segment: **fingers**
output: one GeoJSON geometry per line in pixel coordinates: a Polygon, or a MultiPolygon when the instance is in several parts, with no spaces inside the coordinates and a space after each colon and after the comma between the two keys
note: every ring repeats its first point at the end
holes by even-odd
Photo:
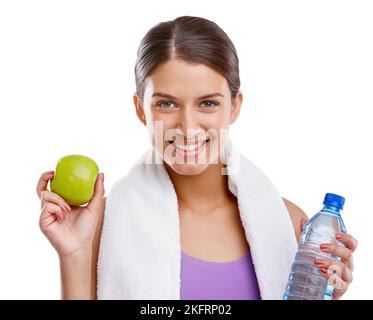
{"type": "Polygon", "coordinates": [[[315,259],[315,265],[319,267],[321,272],[330,277],[331,275],[335,274],[339,276],[342,280],[348,282],[346,283],[351,283],[353,279],[352,272],[349,267],[345,264],[339,261],[337,261],[330,259],[315,259]]]}
{"type": "Polygon", "coordinates": [[[44,172],[39,179],[38,183],[37,184],[36,191],[39,198],[41,199],[41,198],[43,191],[47,190],[48,182],[52,179],[54,175],[54,171],[47,171],[49,172],[44,172]]]}
{"type": "Polygon", "coordinates": [[[348,248],[353,252],[355,251],[358,245],[358,243],[356,239],[352,236],[348,234],[343,234],[344,233],[340,234],[336,234],[336,239],[345,244],[347,248],[348,248]]]}
{"type": "Polygon", "coordinates": [[[65,218],[64,214],[61,208],[57,205],[53,203],[47,202],[43,207],[41,211],[40,222],[40,226],[42,230],[44,229],[53,222],[54,222],[56,218],[57,216],[60,220],[64,220],[65,218]]]}
{"type": "Polygon", "coordinates": [[[335,255],[345,260],[347,260],[352,256],[352,252],[349,248],[335,244],[330,243],[328,244],[321,244],[320,247],[322,251],[326,253],[330,253],[335,255]]]}
{"type": "Polygon", "coordinates": [[[303,232],[304,226],[307,222],[308,220],[304,218],[302,218],[300,222],[300,228],[301,232],[303,232]]]}
{"type": "Polygon", "coordinates": [[[358,244],[357,240],[355,238],[348,234],[336,234],[336,239],[344,244],[346,246],[335,244],[321,244],[320,248],[324,252],[328,253],[333,254],[341,258],[343,263],[345,263],[350,269],[352,271],[354,270],[353,255],[353,251],[357,249],[358,244]]]}
{"type": "Polygon", "coordinates": [[[320,274],[327,280],[332,284],[334,289],[333,296],[339,296],[343,294],[347,289],[349,285],[353,280],[352,272],[350,268],[345,264],[341,262],[336,261],[329,259],[328,260],[324,259],[315,259],[315,265],[320,268],[320,274]]]}
{"type": "Polygon", "coordinates": [[[99,173],[98,177],[97,177],[95,185],[94,194],[92,198],[87,207],[87,209],[91,211],[95,211],[101,206],[105,192],[104,185],[104,175],[103,173],[99,173]]]}
{"type": "Polygon", "coordinates": [[[50,202],[55,204],[59,206],[64,210],[66,211],[70,211],[71,209],[71,208],[62,197],[55,193],[48,190],[46,190],[42,192],[41,199],[43,205],[46,202],[50,202]]]}
{"type": "Polygon", "coordinates": [[[322,251],[326,253],[333,254],[336,256],[341,258],[344,263],[348,265],[352,270],[353,268],[353,263],[352,252],[349,248],[335,244],[321,244],[320,247],[322,251]]]}

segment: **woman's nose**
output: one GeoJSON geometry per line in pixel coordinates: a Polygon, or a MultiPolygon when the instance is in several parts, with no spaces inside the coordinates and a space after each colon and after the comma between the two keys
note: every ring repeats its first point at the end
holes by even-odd
{"type": "Polygon", "coordinates": [[[179,114],[178,120],[177,129],[181,130],[185,137],[192,137],[196,134],[194,132],[200,129],[200,124],[198,119],[198,115],[194,112],[193,108],[188,106],[189,107],[184,108],[179,114]],[[188,131],[189,129],[189,133],[188,135],[188,131]]]}

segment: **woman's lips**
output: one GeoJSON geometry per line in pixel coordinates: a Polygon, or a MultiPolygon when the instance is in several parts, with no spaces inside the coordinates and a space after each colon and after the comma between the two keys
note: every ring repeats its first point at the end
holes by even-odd
{"type": "Polygon", "coordinates": [[[173,147],[174,148],[172,153],[175,157],[176,153],[180,156],[185,158],[197,156],[208,144],[210,141],[210,139],[206,139],[208,140],[201,141],[198,143],[179,144],[174,141],[169,141],[169,142],[173,147]]]}

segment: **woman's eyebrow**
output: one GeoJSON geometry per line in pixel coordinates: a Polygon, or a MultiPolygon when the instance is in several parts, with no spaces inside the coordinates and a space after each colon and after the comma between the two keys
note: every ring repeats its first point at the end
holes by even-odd
{"type": "Polygon", "coordinates": [[[202,96],[197,99],[205,99],[217,96],[223,97],[224,99],[224,95],[218,92],[214,93],[202,96]]]}
{"type": "Polygon", "coordinates": [[[170,99],[174,99],[176,100],[177,98],[171,95],[164,93],[160,92],[156,92],[152,94],[152,97],[161,97],[170,99]]]}
{"type": "MultiPolygon", "coordinates": [[[[160,92],[156,92],[152,94],[152,97],[162,97],[164,98],[177,100],[178,98],[174,96],[164,93],[160,92]]],[[[210,98],[212,97],[219,96],[224,98],[224,95],[218,92],[214,93],[202,96],[198,98],[199,100],[204,99],[210,98]]]]}

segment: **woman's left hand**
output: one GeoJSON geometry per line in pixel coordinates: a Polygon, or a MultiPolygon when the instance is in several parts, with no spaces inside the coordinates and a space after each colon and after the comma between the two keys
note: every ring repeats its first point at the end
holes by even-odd
{"type": "MultiPolygon", "coordinates": [[[[341,261],[336,261],[332,259],[315,259],[315,265],[318,266],[323,277],[333,284],[334,289],[333,294],[333,300],[339,299],[347,290],[353,279],[352,274],[354,269],[353,258],[353,253],[356,249],[358,245],[357,239],[347,233],[343,234],[336,234],[335,236],[338,241],[342,242],[346,246],[342,246],[335,243],[326,243],[320,245],[320,249],[325,253],[332,254],[341,258],[341,261]]],[[[304,219],[301,222],[301,230],[303,230],[303,226],[308,221],[304,219]]]]}

